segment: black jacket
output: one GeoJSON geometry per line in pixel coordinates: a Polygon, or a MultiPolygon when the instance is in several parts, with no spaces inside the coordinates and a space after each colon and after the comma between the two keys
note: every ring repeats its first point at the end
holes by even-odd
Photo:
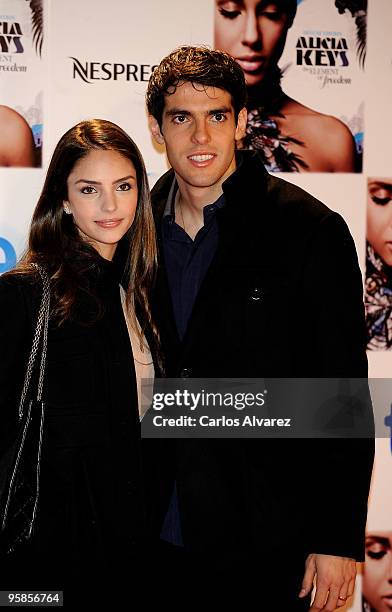
{"type": "MultiPolygon", "coordinates": [[[[145,513],[143,503],[139,423],[136,384],[131,345],[122,310],[119,289],[120,274],[115,264],[100,258],[98,273],[91,279],[104,306],[103,317],[91,326],[69,320],[60,327],[51,322],[48,336],[47,367],[44,397],[46,404],[38,512],[35,533],[26,555],[29,574],[36,569],[43,584],[51,584],[47,575],[59,578],[58,584],[63,585],[67,579],[101,575],[108,577],[111,571],[131,571],[130,560],[144,534],[145,513]]],[[[0,279],[0,407],[2,440],[3,448],[12,432],[41,293],[40,277],[24,277],[13,275],[0,279]]],[[[76,317],[85,316],[93,305],[80,295],[76,317]]]]}
{"type": "MultiPolygon", "coordinates": [[[[218,250],[200,289],[184,340],[180,343],[175,325],[162,251],[160,269],[152,309],[160,330],[162,347],[166,360],[166,375],[170,377],[192,376],[201,378],[238,377],[367,377],[366,340],[361,277],[353,240],[343,219],[303,190],[266,172],[257,152],[239,152],[242,163],[223,185],[227,205],[217,212],[219,231],[218,250]]],[[[302,553],[317,552],[363,559],[367,499],[373,459],[373,440],[344,440],[274,439],[246,440],[187,439],[174,441],[163,440],[159,469],[155,473],[157,502],[156,527],[158,531],[175,477],[177,484],[183,536],[186,547],[193,551],[210,552],[277,550],[289,547],[302,553]]],[[[160,222],[174,175],[171,169],[155,185],[152,194],[155,217],[160,237],[160,222]]]]}

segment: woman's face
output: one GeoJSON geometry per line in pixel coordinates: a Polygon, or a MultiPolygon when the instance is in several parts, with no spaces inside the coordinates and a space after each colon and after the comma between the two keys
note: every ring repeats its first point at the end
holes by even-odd
{"type": "Polygon", "coordinates": [[[392,266],[392,179],[370,179],[368,185],[367,224],[367,239],[377,253],[387,265],[392,266]]]}
{"type": "Polygon", "coordinates": [[[133,163],[116,151],[104,150],[92,150],[75,164],[67,180],[68,200],[64,202],[64,209],[72,213],[74,222],[83,238],[95,247],[101,256],[107,259],[112,259],[119,240],[123,237],[133,222],[137,205],[138,193],[136,172],[133,163]]]}
{"type": "Polygon", "coordinates": [[[363,581],[362,585],[363,594],[370,605],[376,612],[390,612],[392,609],[392,531],[390,532],[380,532],[367,534],[366,541],[366,560],[364,568],[363,581]]]}
{"type": "Polygon", "coordinates": [[[214,44],[216,49],[224,51],[236,59],[243,70],[248,87],[253,87],[259,85],[270,67],[278,62],[284,48],[288,26],[288,15],[279,8],[279,2],[271,2],[264,0],[245,0],[235,1],[215,0],[215,23],[214,44]]]}

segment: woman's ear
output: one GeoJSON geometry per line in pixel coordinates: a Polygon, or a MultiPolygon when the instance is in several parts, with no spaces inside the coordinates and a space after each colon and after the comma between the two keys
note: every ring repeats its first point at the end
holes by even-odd
{"type": "Polygon", "coordinates": [[[72,214],[72,213],[69,207],[69,203],[67,201],[63,201],[63,209],[66,214],[72,214]]]}
{"type": "Polygon", "coordinates": [[[155,140],[158,144],[163,145],[164,143],[164,138],[161,132],[161,129],[157,120],[153,115],[149,115],[148,118],[149,128],[152,135],[155,140]]]}
{"type": "Polygon", "coordinates": [[[247,117],[247,110],[244,106],[240,111],[238,115],[235,136],[235,141],[239,141],[243,139],[246,133],[247,117]]]}

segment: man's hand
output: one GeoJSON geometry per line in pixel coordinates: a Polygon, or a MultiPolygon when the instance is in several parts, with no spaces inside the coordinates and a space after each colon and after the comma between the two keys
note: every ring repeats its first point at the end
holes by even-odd
{"type": "Polygon", "coordinates": [[[304,597],[310,593],[312,589],[314,576],[316,575],[316,589],[315,596],[309,612],[332,612],[338,608],[344,606],[348,597],[352,596],[354,589],[356,573],[356,564],[355,560],[350,558],[337,556],[318,554],[311,554],[306,558],[305,568],[305,572],[299,597],[304,597]]]}

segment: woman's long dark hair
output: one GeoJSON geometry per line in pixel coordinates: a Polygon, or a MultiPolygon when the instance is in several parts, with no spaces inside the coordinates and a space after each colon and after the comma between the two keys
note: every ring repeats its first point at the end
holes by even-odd
{"type": "Polygon", "coordinates": [[[85,273],[98,269],[100,259],[96,250],[83,239],[73,221],[73,217],[64,213],[63,204],[68,198],[67,180],[76,162],[93,150],[114,150],[131,161],[136,171],[138,191],[138,200],[134,220],[123,241],[128,244],[123,282],[126,288],[126,303],[131,320],[142,345],[142,335],[138,330],[135,313],[137,308],[141,311],[144,328],[147,323],[152,329],[157,342],[158,335],[152,320],[148,297],[156,269],[157,253],[154,227],[147,176],[142,156],[134,142],[120,127],[106,120],[95,119],[79,123],[64,134],[55,148],[47,173],[43,189],[33,214],[29,236],[28,249],[12,274],[31,274],[31,263],[35,262],[44,265],[51,279],[54,306],[53,315],[59,324],[77,315],[75,298],[82,292],[89,294],[99,305],[90,276],[85,273]]]}

